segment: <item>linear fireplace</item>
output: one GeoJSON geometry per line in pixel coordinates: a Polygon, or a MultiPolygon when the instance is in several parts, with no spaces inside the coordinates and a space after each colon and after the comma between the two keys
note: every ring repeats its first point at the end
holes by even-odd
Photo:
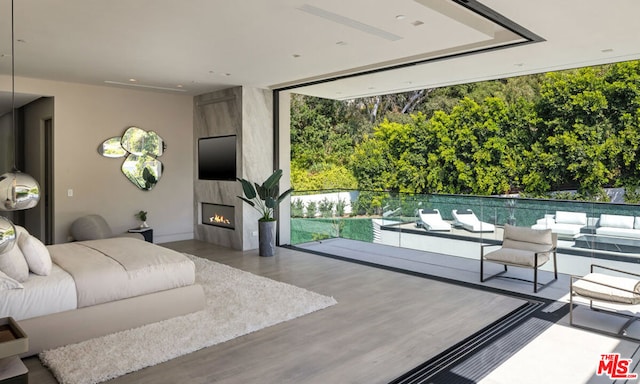
{"type": "Polygon", "coordinates": [[[234,216],[234,206],[210,203],[206,203],[202,202],[201,207],[202,217],[201,222],[202,224],[216,226],[231,229],[235,229],[234,216]]]}

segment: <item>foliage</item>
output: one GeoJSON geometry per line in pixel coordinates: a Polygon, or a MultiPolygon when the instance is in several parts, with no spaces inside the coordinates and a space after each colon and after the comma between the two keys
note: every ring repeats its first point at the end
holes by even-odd
{"type": "Polygon", "coordinates": [[[334,202],[330,201],[327,197],[324,197],[318,204],[318,208],[320,212],[322,217],[326,218],[332,216],[333,209],[334,205],[334,202]]]}
{"type": "Polygon", "coordinates": [[[322,169],[309,170],[301,168],[298,164],[292,162],[291,177],[291,183],[297,191],[312,191],[338,189],[357,189],[358,184],[356,179],[350,170],[345,166],[329,165],[322,169]]]}
{"type": "Polygon", "coordinates": [[[300,199],[292,199],[291,206],[291,217],[300,217],[300,218],[304,216],[304,202],[300,199]]]}
{"type": "Polygon", "coordinates": [[[605,186],[627,186],[627,201],[638,200],[636,187],[640,182],[640,60],[621,63],[536,75],[343,101],[296,96],[292,116],[292,164],[295,185],[303,185],[309,190],[343,187],[362,191],[352,210],[360,214],[380,214],[385,203],[383,191],[393,193],[429,193],[495,195],[517,192],[533,197],[553,197],[550,191],[577,190],[576,194],[554,194],[566,198],[606,202],[605,186]]]}
{"type": "Polygon", "coordinates": [[[147,220],[147,211],[140,210],[139,212],[138,212],[134,215],[138,220],[143,221],[143,222],[147,220]]]}
{"type": "Polygon", "coordinates": [[[294,190],[291,188],[281,194],[279,192],[279,181],[283,173],[282,169],[278,169],[261,184],[253,183],[245,179],[237,178],[242,185],[244,196],[237,196],[259,212],[262,216],[258,221],[274,221],[273,214],[273,210],[294,190]]]}
{"type": "Polygon", "coordinates": [[[309,201],[306,206],[306,217],[310,218],[314,218],[316,215],[317,209],[317,205],[315,201],[309,201]]]}
{"type": "Polygon", "coordinates": [[[338,217],[342,217],[345,215],[346,201],[343,199],[338,199],[336,203],[336,214],[338,217]]]}

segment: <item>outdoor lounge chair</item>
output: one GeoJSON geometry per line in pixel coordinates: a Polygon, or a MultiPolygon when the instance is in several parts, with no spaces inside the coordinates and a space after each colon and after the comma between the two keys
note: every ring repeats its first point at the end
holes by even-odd
{"type": "Polygon", "coordinates": [[[443,220],[440,213],[438,209],[419,209],[418,212],[419,220],[422,226],[425,230],[434,231],[451,231],[451,224],[443,220]]]}
{"type": "Polygon", "coordinates": [[[540,230],[523,227],[518,227],[506,224],[504,227],[504,232],[502,245],[492,244],[481,244],[480,267],[480,281],[483,282],[506,273],[508,266],[513,266],[533,269],[534,273],[533,279],[534,289],[534,293],[538,291],[538,268],[545,264],[553,256],[554,279],[544,284],[543,287],[558,279],[556,257],[557,235],[549,229],[540,230]],[[484,262],[490,262],[504,265],[504,270],[487,278],[484,278],[484,262]],[[500,246],[500,248],[489,252],[485,252],[485,248],[500,246]]]}
{"type": "Polygon", "coordinates": [[[454,220],[454,225],[461,227],[469,231],[474,232],[494,232],[496,227],[492,224],[480,221],[470,208],[464,210],[453,210],[452,213],[454,220]]]}
{"type": "Polygon", "coordinates": [[[633,306],[640,304],[640,274],[619,270],[599,265],[591,264],[591,272],[583,277],[571,276],[570,285],[570,325],[581,328],[637,342],[640,338],[629,335],[627,331],[633,322],[640,319],[634,309],[628,312],[614,309],[614,306],[627,305],[633,306]],[[574,317],[574,297],[579,297],[589,301],[589,306],[591,310],[610,314],[629,319],[616,331],[598,329],[591,325],[581,324],[576,324],[574,317]],[[612,305],[606,308],[601,305],[595,307],[593,301],[612,305]],[[600,268],[596,272],[595,268],[600,268]]]}

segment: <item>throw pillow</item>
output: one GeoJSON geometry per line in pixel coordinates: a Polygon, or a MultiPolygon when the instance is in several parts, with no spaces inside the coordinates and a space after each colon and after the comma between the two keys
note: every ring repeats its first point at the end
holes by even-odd
{"type": "Polygon", "coordinates": [[[23,289],[24,287],[22,284],[15,280],[11,278],[1,271],[0,272],[0,290],[19,289],[23,289]]]}
{"type": "Polygon", "coordinates": [[[0,255],[0,271],[4,272],[6,275],[19,282],[23,282],[27,280],[29,276],[29,268],[25,259],[18,245],[15,243],[11,250],[0,255]]]}
{"type": "Polygon", "coordinates": [[[48,250],[44,244],[38,239],[32,235],[27,234],[19,237],[18,244],[28,265],[30,271],[38,275],[47,276],[51,273],[52,265],[52,261],[48,250]]]}
{"type": "Polygon", "coordinates": [[[29,232],[23,227],[18,225],[14,225],[16,230],[17,237],[17,241],[19,242],[21,237],[26,236],[24,235],[28,236],[29,234],[29,232]]]}

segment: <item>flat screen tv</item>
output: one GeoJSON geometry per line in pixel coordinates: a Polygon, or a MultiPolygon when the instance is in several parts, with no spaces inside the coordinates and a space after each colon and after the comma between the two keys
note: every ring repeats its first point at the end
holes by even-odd
{"type": "Polygon", "coordinates": [[[228,136],[208,137],[198,139],[198,179],[203,180],[213,180],[236,181],[236,135],[230,135],[228,136]]]}

